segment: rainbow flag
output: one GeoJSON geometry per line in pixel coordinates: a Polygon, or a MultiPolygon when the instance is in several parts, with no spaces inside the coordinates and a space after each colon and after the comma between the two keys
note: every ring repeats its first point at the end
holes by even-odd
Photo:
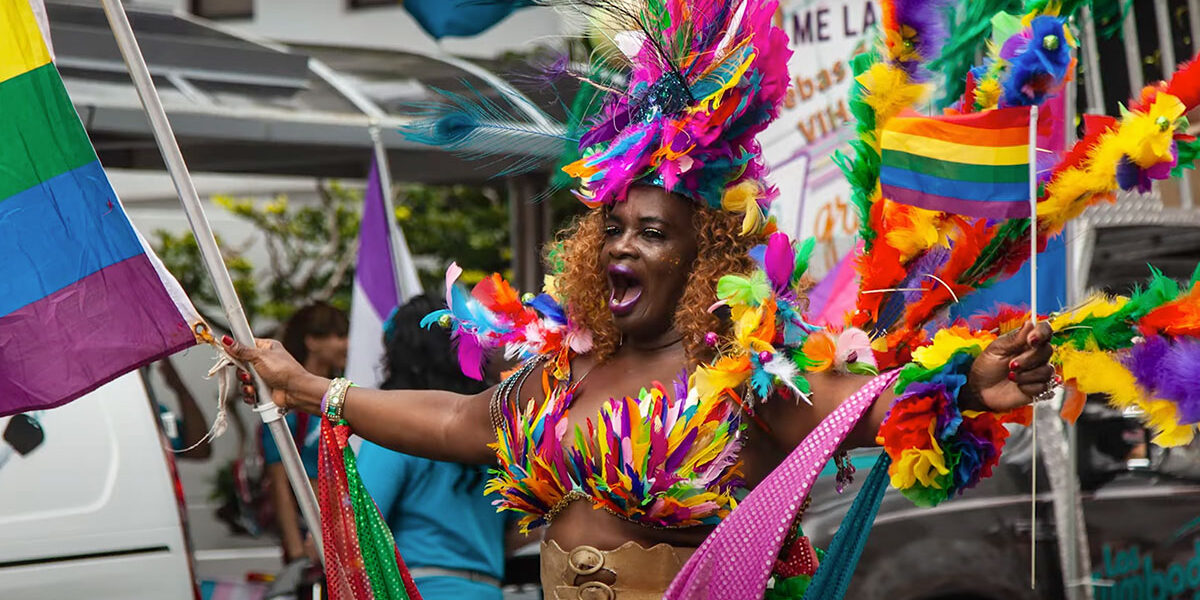
{"type": "Polygon", "coordinates": [[[53,62],[36,15],[42,14],[40,0],[0,0],[0,416],[63,405],[128,371],[197,343],[194,329],[203,323],[184,293],[129,222],[101,166],[53,62]]]}
{"type": "Polygon", "coordinates": [[[888,121],[882,132],[880,185],[883,197],[901,203],[926,209],[970,216],[997,219],[1030,217],[1029,107],[1014,107],[971,114],[928,117],[913,115],[898,116],[888,121]]]}

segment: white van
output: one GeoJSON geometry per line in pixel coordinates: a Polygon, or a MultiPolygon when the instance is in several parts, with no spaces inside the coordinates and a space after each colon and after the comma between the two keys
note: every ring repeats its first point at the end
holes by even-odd
{"type": "Polygon", "coordinates": [[[199,589],[194,585],[183,510],[183,496],[172,458],[164,450],[157,418],[140,375],[134,371],[67,405],[54,409],[0,419],[0,598],[11,600],[120,599],[199,600],[199,589]]]}

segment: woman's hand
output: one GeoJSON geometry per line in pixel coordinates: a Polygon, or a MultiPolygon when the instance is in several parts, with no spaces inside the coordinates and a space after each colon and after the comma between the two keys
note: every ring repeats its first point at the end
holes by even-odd
{"type": "MultiPolygon", "coordinates": [[[[244,346],[226,335],[222,340],[231,356],[250,365],[272,391],[272,401],[282,407],[293,408],[313,413],[319,412],[320,399],[328,385],[328,380],[310,373],[285,350],[279,341],[268,339],[255,339],[255,347],[244,346]]],[[[242,373],[243,393],[249,399],[256,396],[249,373],[242,373]]]]}
{"type": "Polygon", "coordinates": [[[966,390],[971,396],[959,400],[963,408],[1002,412],[1030,404],[1036,396],[1052,388],[1056,377],[1054,369],[1049,363],[1052,353],[1050,342],[1052,332],[1047,323],[1039,323],[1036,327],[1028,322],[1018,331],[1007,334],[991,343],[974,362],[968,377],[966,390]]]}

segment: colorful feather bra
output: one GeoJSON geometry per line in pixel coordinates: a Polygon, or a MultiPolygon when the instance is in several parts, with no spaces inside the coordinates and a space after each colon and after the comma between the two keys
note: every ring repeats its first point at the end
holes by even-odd
{"type": "Polygon", "coordinates": [[[564,382],[547,383],[543,403],[507,403],[495,448],[499,462],[486,491],[499,494],[498,506],[526,514],[519,522],[523,531],[546,524],[571,501],[589,499],[595,508],[650,527],[682,527],[717,524],[735,505],[732,494],[740,485],[735,461],[740,447],[740,420],[736,408],[720,400],[701,401],[694,395],[689,395],[684,374],[669,388],[657,383],[633,397],[608,400],[596,420],[569,431],[567,416],[576,388],[564,382]]]}
{"type": "Polygon", "coordinates": [[[424,116],[401,130],[412,140],[457,151],[471,158],[499,156],[510,160],[504,173],[528,171],[541,166],[539,161],[512,157],[520,147],[556,154],[566,143],[577,146],[581,158],[563,169],[582,184],[578,197],[592,207],[623,201],[631,184],[642,182],[658,186],[713,207],[744,215],[743,230],[760,231],[776,191],[765,179],[766,171],[755,137],[776,117],[789,84],[787,62],[791,52],[785,32],[773,25],[778,0],[539,0],[535,3],[579,11],[621,54],[614,58],[628,68],[620,85],[563,67],[558,74],[578,79],[606,93],[600,111],[587,122],[567,125],[552,123],[524,126],[510,114],[522,101],[505,97],[499,104],[477,95],[442,94],[442,102],[424,107],[424,116]]]}

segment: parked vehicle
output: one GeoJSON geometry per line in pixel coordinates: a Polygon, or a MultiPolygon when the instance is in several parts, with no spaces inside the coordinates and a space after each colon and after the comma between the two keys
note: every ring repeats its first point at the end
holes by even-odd
{"type": "MultiPolygon", "coordinates": [[[[1064,584],[1058,551],[1050,485],[1039,468],[1037,524],[1037,590],[1030,588],[1031,529],[1030,486],[1030,447],[1028,430],[1021,429],[1015,432],[994,475],[963,495],[934,508],[918,508],[892,488],[888,490],[846,597],[858,599],[917,600],[992,600],[1064,598],[1064,584]]],[[[1079,421],[1079,465],[1083,510],[1089,540],[1095,599],[1137,599],[1200,598],[1200,445],[1166,450],[1146,445],[1148,439],[1138,420],[1092,402],[1079,421]]],[[[804,530],[819,547],[826,547],[854,497],[857,485],[839,495],[823,480],[803,521],[804,530]]],[[[851,456],[862,480],[880,450],[864,448],[851,456]]]]}
{"type": "Polygon", "coordinates": [[[0,567],[0,598],[26,600],[84,598],[99,600],[153,599],[158,600],[199,600],[192,572],[182,491],[170,453],[165,451],[156,408],[149,399],[141,377],[137,372],[124,376],[67,405],[54,409],[0,419],[0,567]]]}

